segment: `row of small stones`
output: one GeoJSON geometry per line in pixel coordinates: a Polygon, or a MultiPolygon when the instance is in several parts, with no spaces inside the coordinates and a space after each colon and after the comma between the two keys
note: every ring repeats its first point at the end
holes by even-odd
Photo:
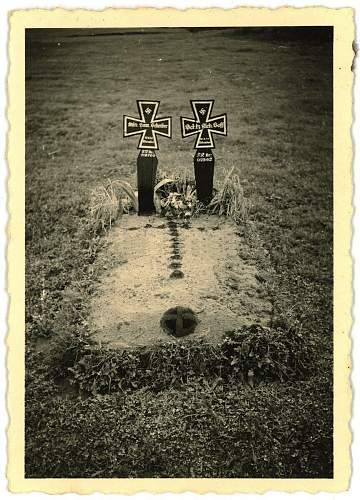
{"type": "MultiPolygon", "coordinates": [[[[169,268],[172,269],[170,276],[171,279],[180,279],[184,277],[184,273],[181,271],[182,261],[182,257],[180,249],[181,249],[181,245],[179,237],[178,227],[177,223],[173,220],[169,220],[168,223],[169,232],[171,237],[172,247],[172,251],[170,257],[170,261],[169,268]]],[[[185,227],[189,227],[188,223],[185,227]]]]}

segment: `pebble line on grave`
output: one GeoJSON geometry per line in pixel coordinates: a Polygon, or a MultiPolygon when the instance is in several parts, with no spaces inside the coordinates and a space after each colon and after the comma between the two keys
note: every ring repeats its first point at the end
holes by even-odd
{"type": "Polygon", "coordinates": [[[182,257],[180,251],[180,245],[178,228],[176,222],[171,219],[168,223],[169,232],[171,237],[172,243],[172,253],[170,257],[171,263],[169,264],[169,268],[172,269],[170,276],[171,279],[176,279],[183,278],[185,273],[181,270],[182,264],[182,257]]]}

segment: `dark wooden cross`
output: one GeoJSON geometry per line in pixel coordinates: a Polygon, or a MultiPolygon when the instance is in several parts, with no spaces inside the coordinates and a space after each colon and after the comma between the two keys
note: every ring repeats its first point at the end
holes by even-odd
{"type": "Polygon", "coordinates": [[[140,119],[124,115],[124,124],[123,122],[124,137],[140,135],[138,147],[140,151],[137,161],[137,177],[138,185],[139,215],[152,214],[155,210],[153,199],[156,174],[158,160],[154,151],[159,149],[158,146],[157,135],[163,136],[171,138],[171,117],[156,118],[157,112],[161,101],[153,101],[137,100],[137,105],[140,117],[140,119]]]}
{"type": "Polygon", "coordinates": [[[195,119],[181,117],[181,125],[182,137],[185,138],[193,135],[197,136],[194,148],[197,150],[194,159],[195,178],[198,200],[207,205],[210,201],[213,193],[213,184],[214,166],[215,160],[211,150],[215,147],[213,134],[227,135],[227,119],[226,114],[210,117],[215,100],[190,100],[195,119]]]}

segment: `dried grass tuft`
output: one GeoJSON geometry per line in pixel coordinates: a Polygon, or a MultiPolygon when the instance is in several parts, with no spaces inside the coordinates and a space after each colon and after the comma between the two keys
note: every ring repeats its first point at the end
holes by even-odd
{"type": "Polygon", "coordinates": [[[117,218],[124,213],[129,213],[130,209],[138,210],[138,200],[135,192],[128,182],[120,180],[115,180],[107,182],[109,184],[100,186],[94,189],[91,194],[90,213],[89,222],[91,229],[95,232],[104,231],[110,228],[117,218]]]}
{"type": "Polygon", "coordinates": [[[210,202],[207,208],[208,213],[215,214],[232,218],[237,223],[246,221],[248,210],[248,206],[240,180],[239,176],[237,174],[233,174],[234,166],[228,173],[220,190],[216,192],[216,193],[210,202]]]}

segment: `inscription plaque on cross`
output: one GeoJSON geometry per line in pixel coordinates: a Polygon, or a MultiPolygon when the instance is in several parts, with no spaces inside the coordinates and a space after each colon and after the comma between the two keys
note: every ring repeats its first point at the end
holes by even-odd
{"type": "Polygon", "coordinates": [[[137,177],[138,189],[139,215],[151,214],[155,212],[155,208],[153,200],[153,191],[155,184],[156,173],[158,161],[155,152],[158,148],[158,144],[157,135],[171,138],[171,117],[156,117],[160,101],[156,101],[136,100],[140,118],[135,118],[124,115],[124,124],[123,122],[124,137],[140,135],[138,147],[140,150],[137,161],[137,177]]]}
{"type": "Polygon", "coordinates": [[[213,188],[213,180],[215,159],[212,150],[215,146],[213,134],[217,134],[227,136],[227,119],[226,114],[210,117],[215,100],[192,100],[190,101],[195,118],[188,118],[180,117],[182,137],[185,138],[196,134],[194,165],[197,194],[198,200],[207,205],[212,198],[213,188]]]}

